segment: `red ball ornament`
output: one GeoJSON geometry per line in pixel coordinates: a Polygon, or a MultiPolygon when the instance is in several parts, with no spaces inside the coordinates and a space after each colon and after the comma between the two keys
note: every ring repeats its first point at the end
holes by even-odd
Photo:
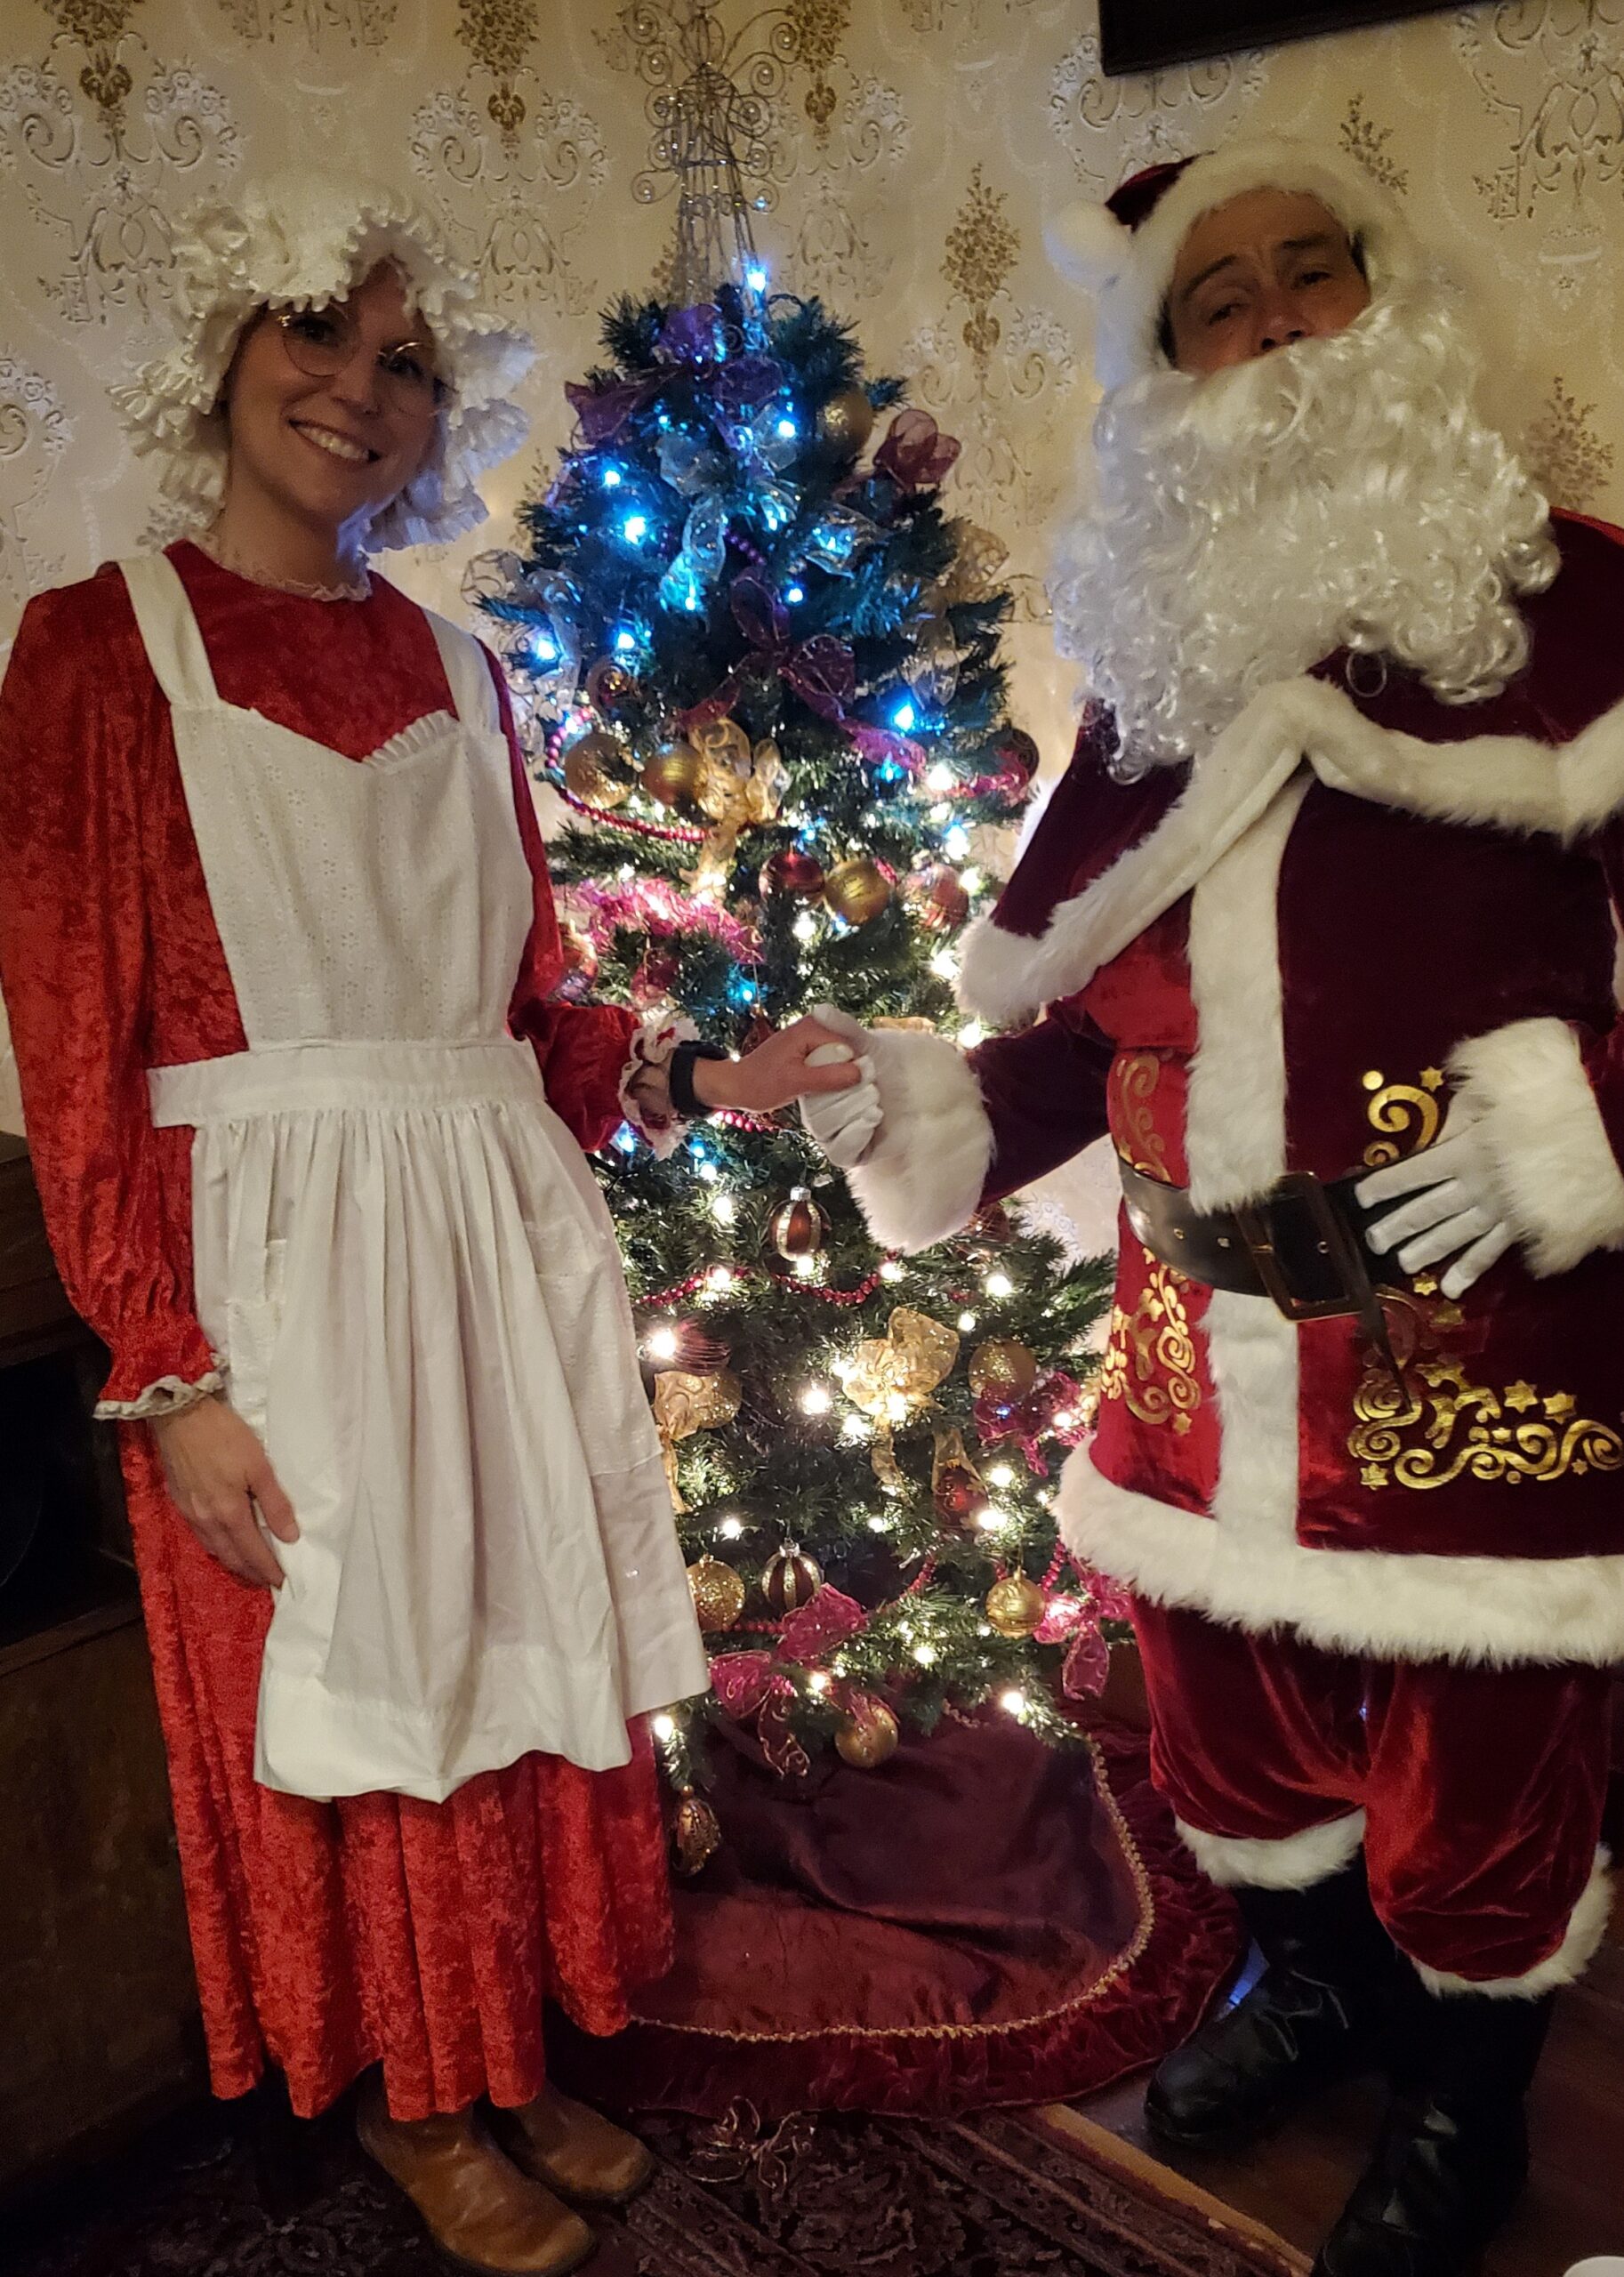
{"type": "Polygon", "coordinates": [[[789,846],[774,854],[763,865],[759,874],[759,886],[764,897],[783,892],[807,898],[822,893],[826,878],[822,866],[814,857],[800,847],[789,846]]]}
{"type": "Polygon", "coordinates": [[[796,1543],[791,1542],[768,1560],[762,1574],[761,1592],[771,1611],[783,1617],[808,1603],[824,1582],[821,1566],[796,1543]]]}
{"type": "Polygon", "coordinates": [[[632,674],[612,657],[604,656],[592,665],[586,677],[585,690],[590,702],[600,714],[610,715],[622,709],[636,693],[637,682],[632,674]]]}
{"type": "Polygon", "coordinates": [[[674,1369],[698,1374],[715,1374],[726,1369],[731,1357],[729,1347],[695,1320],[685,1317],[663,1324],[656,1349],[650,1349],[649,1361],[654,1372],[674,1369]]]}
{"type": "Polygon", "coordinates": [[[771,1237],[778,1254],[786,1259],[815,1256],[822,1251],[829,1232],[829,1219],[805,1187],[797,1187],[774,1214],[770,1222],[771,1237]]]}
{"type": "Polygon", "coordinates": [[[973,1520],[987,1505],[986,1493],[974,1471],[958,1465],[945,1465],[934,1481],[933,1500],[939,1517],[955,1525],[964,1525],[973,1520]]]}
{"type": "Polygon", "coordinates": [[[1011,726],[1001,735],[993,747],[999,772],[1017,788],[1025,788],[1036,774],[1040,762],[1040,753],[1034,739],[1027,732],[1011,726]]]}
{"type": "Polygon", "coordinates": [[[953,932],[966,921],[970,908],[969,897],[954,870],[947,864],[929,864],[906,874],[899,889],[904,904],[925,930],[944,935],[953,932]]]}
{"type": "Polygon", "coordinates": [[[669,997],[680,972],[678,957],[667,952],[655,951],[646,956],[631,976],[631,991],[634,1002],[644,1010],[669,997]]]}

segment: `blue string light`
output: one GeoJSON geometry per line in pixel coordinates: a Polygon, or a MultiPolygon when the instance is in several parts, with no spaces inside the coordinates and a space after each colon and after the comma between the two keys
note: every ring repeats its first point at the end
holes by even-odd
{"type": "Polygon", "coordinates": [[[623,627],[615,633],[614,645],[618,653],[626,654],[634,651],[638,645],[638,635],[630,629],[623,627]]]}
{"type": "Polygon", "coordinates": [[[785,589],[784,599],[791,604],[801,603],[805,599],[804,589],[797,583],[785,589]]]}
{"type": "Polygon", "coordinates": [[[751,268],[747,272],[747,282],[751,289],[759,294],[765,291],[768,282],[768,275],[765,267],[759,264],[751,268]]]}
{"type": "Polygon", "coordinates": [[[619,487],[623,479],[620,470],[613,465],[607,465],[602,469],[600,479],[603,488],[613,489],[619,487]]]}
{"type": "Polygon", "coordinates": [[[903,734],[909,734],[916,725],[917,714],[913,703],[904,699],[894,708],[892,714],[892,724],[903,734]]]}
{"type": "Polygon", "coordinates": [[[799,429],[794,419],[786,415],[779,419],[776,423],[776,435],[783,439],[792,439],[798,436],[799,429]]]}
{"type": "Polygon", "coordinates": [[[648,527],[647,518],[639,512],[628,515],[623,524],[623,535],[628,543],[638,543],[647,534],[648,527]]]}

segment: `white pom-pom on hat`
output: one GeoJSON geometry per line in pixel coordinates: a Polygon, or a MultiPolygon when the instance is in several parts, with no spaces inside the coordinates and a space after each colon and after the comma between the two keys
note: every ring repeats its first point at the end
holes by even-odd
{"type": "Polygon", "coordinates": [[[1050,217],[1044,227],[1044,245],[1051,263],[1061,275],[1087,293],[1096,294],[1122,272],[1131,256],[1132,234],[1104,204],[1078,203],[1050,217]]]}

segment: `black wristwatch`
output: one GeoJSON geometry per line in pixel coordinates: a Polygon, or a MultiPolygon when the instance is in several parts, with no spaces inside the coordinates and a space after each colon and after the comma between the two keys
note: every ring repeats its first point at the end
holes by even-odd
{"type": "Polygon", "coordinates": [[[726,1048],[712,1042],[696,1040],[679,1042],[672,1051],[668,1066],[668,1082],[672,1108],[682,1120],[690,1121],[709,1112],[694,1090],[693,1072],[696,1060],[722,1060],[731,1057],[726,1048]]]}

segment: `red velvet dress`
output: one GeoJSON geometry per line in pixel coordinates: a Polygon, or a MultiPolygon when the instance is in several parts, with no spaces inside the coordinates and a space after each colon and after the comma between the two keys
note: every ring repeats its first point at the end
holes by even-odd
{"type": "MultiPolygon", "coordinates": [[[[624,2024],[628,1991],[670,1965],[671,1924],[657,1792],[646,1743],[625,1769],[592,1774],[539,1754],[470,1780],[442,1805],[373,1793],[326,1804],[265,1790],[252,1776],[256,1697],[270,1594],[237,1582],[203,1550],[168,1500],[149,1429],[119,1425],[129,1509],[169,1763],[193,1944],[216,2093],[240,2095],[274,2062],[301,2114],[320,2111],[365,2065],[382,2060],[391,2108],[402,2118],[460,2108],[482,2092],[505,2105],[528,2101],[543,2081],[542,2000],[552,1997],[587,2031],[607,2035],[624,2024]]],[[[214,1360],[191,1306],[189,1132],[151,1126],[145,1070],[241,1052],[246,1044],[185,802],[167,707],[149,669],[121,575],[107,569],[29,605],[0,698],[0,966],[46,1223],[70,1299],[112,1353],[103,1403],[132,1410],[157,1387],[204,1381],[214,1360]]],[[[449,691],[429,624],[414,602],[379,578],[366,602],[316,602],[255,587],[182,543],[170,551],[197,614],[221,696],[358,760],[447,702],[449,691]]],[[[515,805],[535,880],[535,919],[510,1017],[537,1051],[550,1101],[584,1147],[601,1146],[620,1118],[619,1084],[635,1022],[620,1010],[551,1004],[562,959],[539,833],[515,746],[515,805]]]]}

